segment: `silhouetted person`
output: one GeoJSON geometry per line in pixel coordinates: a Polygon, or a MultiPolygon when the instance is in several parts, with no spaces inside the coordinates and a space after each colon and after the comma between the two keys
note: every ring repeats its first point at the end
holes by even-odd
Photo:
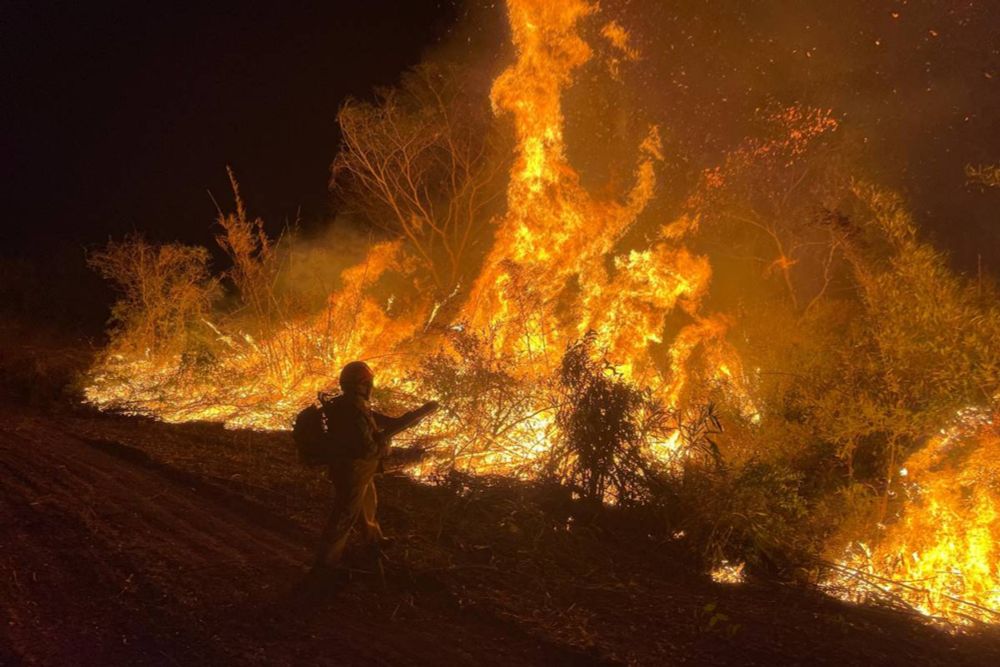
{"type": "Polygon", "coordinates": [[[374,382],[374,373],[365,362],[355,361],[343,367],[339,378],[342,394],[324,404],[323,409],[334,455],[329,466],[329,474],[334,486],[334,505],[320,539],[313,571],[335,567],[342,557],[352,529],[357,523],[364,543],[378,551],[389,541],[383,535],[376,516],[377,500],[374,478],[381,469],[383,459],[388,454],[392,435],[419,422],[422,418],[437,409],[437,403],[430,402],[395,419],[373,411],[369,404],[374,382]]]}

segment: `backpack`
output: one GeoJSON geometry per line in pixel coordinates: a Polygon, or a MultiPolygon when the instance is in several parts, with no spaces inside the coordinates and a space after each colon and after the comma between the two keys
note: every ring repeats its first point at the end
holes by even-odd
{"type": "Polygon", "coordinates": [[[328,436],[326,417],[323,410],[325,401],[323,394],[318,394],[318,401],[313,403],[297,414],[293,425],[292,436],[297,448],[299,459],[302,464],[313,467],[330,464],[332,460],[332,444],[328,436]]]}

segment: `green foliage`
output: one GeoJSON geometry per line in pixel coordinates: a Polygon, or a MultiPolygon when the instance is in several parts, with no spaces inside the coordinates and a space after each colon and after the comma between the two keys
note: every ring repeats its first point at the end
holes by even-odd
{"type": "Polygon", "coordinates": [[[914,223],[897,196],[872,188],[858,187],[860,230],[848,251],[862,308],[830,355],[837,362],[807,399],[818,434],[835,443],[853,474],[856,462],[872,462],[861,476],[881,477],[886,489],[899,462],[952,420],[957,411],[969,406],[990,404],[1000,392],[1000,313],[992,296],[952,271],[941,253],[918,240],[914,223]]]}
{"type": "Polygon", "coordinates": [[[842,550],[845,539],[872,538],[876,524],[889,518],[891,498],[902,498],[896,477],[904,462],[968,406],[989,407],[1000,397],[1000,309],[993,285],[956,275],[946,256],[919,238],[916,223],[896,194],[847,179],[808,151],[780,164],[764,164],[773,174],[753,170],[754,160],[740,158],[750,170],[723,170],[708,210],[723,217],[743,215],[747,234],[726,235],[726,255],[714,264],[722,289],[714,292],[713,303],[722,310],[738,309],[739,317],[730,334],[741,355],[760,420],[754,423],[730,417],[720,447],[732,472],[720,477],[695,468],[671,489],[676,504],[692,511],[691,517],[671,517],[702,547],[733,560],[741,557],[783,571],[796,562],[806,565],[815,554],[842,550]],[[769,244],[789,261],[761,269],[753,267],[769,244]],[[732,513],[733,503],[762,508],[774,519],[761,522],[755,510],[732,513]],[[797,173],[805,180],[790,190],[787,186],[797,173]],[[779,202],[783,207],[767,209],[767,202],[779,202]],[[826,180],[813,181],[825,169],[826,180]],[[785,284],[770,279],[783,275],[785,284]]]}
{"type": "Polygon", "coordinates": [[[751,460],[739,468],[725,471],[711,470],[701,466],[688,467],[682,475],[672,477],[669,483],[672,522],[675,529],[681,530],[709,567],[724,561],[746,563],[749,570],[758,574],[787,575],[807,560],[809,554],[815,547],[807,536],[809,505],[803,494],[803,475],[784,465],[751,460]]]}

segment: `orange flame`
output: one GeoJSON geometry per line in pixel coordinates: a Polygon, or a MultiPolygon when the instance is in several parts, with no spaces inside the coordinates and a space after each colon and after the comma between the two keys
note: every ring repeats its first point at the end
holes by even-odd
{"type": "MultiPolygon", "coordinates": [[[[979,621],[995,623],[1000,621],[1000,552],[995,546],[1000,538],[1000,497],[997,490],[1000,479],[1000,431],[993,415],[977,410],[967,410],[960,414],[956,423],[907,460],[900,472],[908,501],[897,521],[887,526],[875,544],[855,543],[850,547],[843,563],[873,579],[868,584],[897,596],[924,614],[960,622],[979,621]]],[[[846,583],[851,597],[864,598],[868,589],[846,576],[832,580],[833,585],[846,583]]]]}
{"type": "MultiPolygon", "coordinates": [[[[494,354],[513,359],[522,378],[550,378],[567,346],[590,331],[597,332],[597,348],[615,362],[625,377],[650,387],[671,406],[679,405],[689,384],[688,367],[694,357],[703,355],[713,380],[740,385],[740,361],[725,344],[726,319],[701,313],[699,305],[712,277],[709,262],[681,245],[699,221],[686,218],[664,224],[657,239],[647,248],[619,249],[622,238],[656,193],[655,165],[664,158],[658,128],[651,126],[638,147],[633,186],[616,197],[599,199],[587,190],[567,157],[562,95],[596,53],[580,34],[583,23],[597,14],[597,4],[583,0],[509,0],[508,11],[517,58],[494,82],[491,99],[496,113],[511,116],[517,140],[507,193],[507,210],[498,227],[494,244],[457,318],[476,332],[487,332],[494,354]],[[679,308],[689,321],[672,340],[665,340],[666,317],[679,308]]],[[[438,306],[390,316],[389,304],[372,296],[372,287],[386,271],[401,271],[402,244],[398,242],[373,246],[364,262],[343,272],[341,289],[331,295],[325,313],[270,329],[265,340],[214,330],[227,352],[209,364],[210,373],[180,356],[129,358],[108,354],[94,370],[86,396],[94,405],[153,415],[168,421],[217,420],[232,427],[286,428],[299,407],[330,383],[340,365],[353,358],[375,359],[384,385],[416,390],[411,379],[415,355],[402,354],[409,349],[432,350],[441,346],[424,324],[439,316],[438,306]]],[[[615,57],[634,62],[638,57],[623,26],[611,20],[594,33],[611,45],[615,57]]],[[[532,458],[546,447],[538,438],[550,436],[552,416],[540,409],[520,448],[523,458],[532,458]]],[[[494,470],[505,456],[481,457],[470,468],[494,470]]]]}

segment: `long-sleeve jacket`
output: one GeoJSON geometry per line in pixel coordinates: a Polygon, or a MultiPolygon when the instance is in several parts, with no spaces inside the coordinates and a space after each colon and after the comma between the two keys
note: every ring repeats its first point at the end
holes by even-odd
{"type": "Polygon", "coordinates": [[[359,396],[340,395],[324,403],[323,409],[326,420],[327,432],[338,458],[357,459],[373,459],[386,454],[388,442],[383,436],[375,415],[368,402],[359,396]]]}
{"type": "Polygon", "coordinates": [[[323,409],[327,424],[327,432],[334,450],[344,458],[351,459],[374,459],[387,455],[390,436],[412,423],[418,411],[411,411],[399,417],[390,417],[372,410],[368,401],[358,396],[340,395],[324,403],[323,409]]]}

